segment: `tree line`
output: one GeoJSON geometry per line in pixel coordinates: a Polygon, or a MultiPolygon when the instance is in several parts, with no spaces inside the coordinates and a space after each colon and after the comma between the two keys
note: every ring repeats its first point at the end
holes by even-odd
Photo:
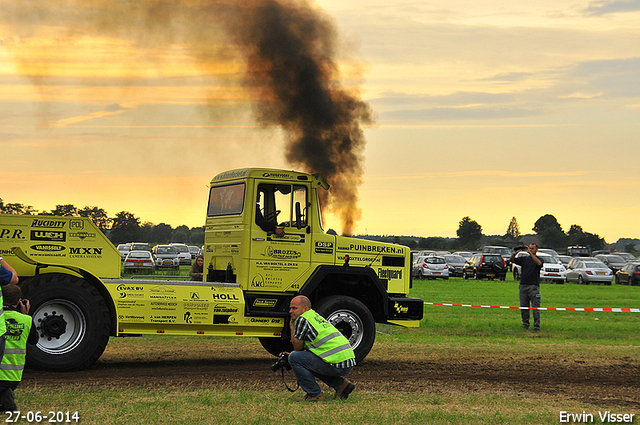
{"type": "Polygon", "coordinates": [[[96,225],[111,241],[114,245],[131,242],[147,242],[151,244],[178,242],[200,246],[204,244],[204,226],[191,228],[185,225],[181,225],[174,228],[170,225],[165,223],[156,224],[149,222],[141,222],[140,218],[129,212],[123,211],[116,213],[114,217],[109,217],[105,209],[94,206],[86,206],[82,208],[78,208],[71,204],[58,205],[50,211],[37,211],[32,206],[16,203],[4,203],[0,198],[0,212],[7,214],[40,215],[48,215],[90,218],[96,225]]]}
{"type": "MultiPolygon", "coordinates": [[[[511,218],[504,235],[484,235],[480,224],[468,216],[461,218],[456,234],[458,238],[403,236],[381,236],[359,235],[358,237],[377,240],[404,245],[416,250],[425,249],[454,251],[459,250],[477,251],[483,245],[496,245],[510,247],[514,247],[519,244],[522,237],[526,236],[521,233],[516,217],[511,218]]],[[[592,250],[606,249],[609,245],[603,238],[596,234],[584,231],[581,225],[573,224],[566,233],[560,224],[554,216],[549,213],[540,217],[535,223],[531,234],[538,237],[541,247],[554,249],[559,252],[565,252],[567,247],[575,245],[590,246],[592,250]]],[[[635,243],[631,242],[625,245],[625,252],[637,253],[635,243]]]]}
{"type": "MultiPolygon", "coordinates": [[[[204,243],[204,226],[191,228],[182,225],[175,228],[165,223],[155,224],[142,221],[132,213],[125,211],[118,212],[114,217],[109,217],[105,209],[94,206],[86,206],[80,209],[70,204],[58,205],[51,211],[37,211],[32,206],[16,203],[4,203],[0,198],[0,212],[9,214],[70,216],[90,218],[115,245],[128,242],[147,242],[151,244],[175,242],[187,243],[199,246],[204,243]]],[[[522,235],[516,217],[512,217],[504,235],[487,236],[482,233],[482,226],[476,221],[466,216],[460,220],[456,238],[401,236],[381,236],[359,235],[360,238],[375,239],[405,245],[413,249],[457,250],[476,250],[483,245],[499,245],[513,247],[517,245],[522,235]]],[[[565,251],[568,246],[577,245],[590,246],[592,250],[599,250],[608,246],[605,240],[597,234],[586,232],[580,225],[572,224],[566,233],[553,215],[547,214],[542,216],[536,221],[532,230],[539,239],[542,247],[565,251]]],[[[636,253],[635,244],[629,243],[624,249],[629,252],[636,253]]]]}

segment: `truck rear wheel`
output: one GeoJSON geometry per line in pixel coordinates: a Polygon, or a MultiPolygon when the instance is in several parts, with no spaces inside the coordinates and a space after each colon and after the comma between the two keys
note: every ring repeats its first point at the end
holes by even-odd
{"type": "Polygon", "coordinates": [[[27,362],[29,366],[39,369],[57,371],[67,371],[83,369],[92,365],[102,354],[109,340],[110,328],[109,311],[104,300],[95,288],[84,279],[64,274],[44,274],[28,283],[25,289],[25,295],[31,303],[31,312],[39,337],[37,346],[27,346],[27,362]]]}
{"type": "Polygon", "coordinates": [[[356,357],[356,361],[360,362],[367,356],[373,345],[375,340],[375,322],[371,313],[367,307],[360,301],[352,297],[335,295],[325,298],[320,301],[312,308],[322,316],[341,332],[349,341],[354,351],[356,357]]]}

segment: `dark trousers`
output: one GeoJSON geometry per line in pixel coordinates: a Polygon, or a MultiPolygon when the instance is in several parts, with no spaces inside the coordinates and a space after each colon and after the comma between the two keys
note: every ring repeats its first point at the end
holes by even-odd
{"type": "Polygon", "coordinates": [[[14,392],[12,388],[0,388],[0,410],[4,412],[10,411],[12,412],[19,410],[15,400],[14,392]]]}
{"type": "MultiPolygon", "coordinates": [[[[520,307],[541,307],[541,297],[539,285],[519,284],[519,291],[520,307]]],[[[530,310],[526,309],[521,309],[521,314],[523,326],[527,328],[530,326],[530,310]]],[[[533,310],[534,330],[540,330],[540,310],[533,310]]]]}

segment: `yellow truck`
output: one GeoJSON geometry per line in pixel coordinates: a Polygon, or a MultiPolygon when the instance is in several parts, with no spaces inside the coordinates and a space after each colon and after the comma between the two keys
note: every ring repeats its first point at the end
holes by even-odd
{"type": "Polygon", "coordinates": [[[321,176],[291,171],[266,169],[240,169],[222,173],[211,179],[205,230],[205,275],[202,281],[121,278],[121,255],[91,220],[85,218],[25,215],[0,215],[0,253],[17,271],[24,294],[31,302],[32,312],[40,337],[38,345],[28,349],[28,363],[35,368],[62,371],[88,368],[101,356],[111,336],[146,335],[257,336],[264,347],[273,356],[289,348],[288,304],[295,295],[304,294],[310,298],[314,308],[336,326],[350,340],[358,360],[364,359],[374,344],[377,322],[416,328],[423,316],[423,300],[407,296],[412,283],[410,253],[407,247],[342,236],[323,230],[318,192],[330,188],[321,176]]]}

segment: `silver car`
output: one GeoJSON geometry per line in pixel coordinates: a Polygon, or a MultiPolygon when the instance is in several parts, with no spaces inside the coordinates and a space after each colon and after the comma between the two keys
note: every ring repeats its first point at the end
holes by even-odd
{"type": "Polygon", "coordinates": [[[593,257],[576,257],[570,261],[567,267],[567,282],[576,282],[580,284],[587,284],[594,282],[604,283],[606,285],[611,285],[614,278],[612,270],[599,260],[593,257]]]}
{"type": "Polygon", "coordinates": [[[155,257],[156,263],[157,268],[168,268],[179,269],[180,263],[177,250],[173,246],[169,245],[155,245],[152,250],[155,257]]]}
{"type": "Polygon", "coordinates": [[[153,273],[155,270],[155,261],[151,252],[149,251],[135,250],[129,252],[126,257],[124,261],[124,273],[130,273],[136,271],[144,270],[153,273]]]}
{"type": "Polygon", "coordinates": [[[192,260],[191,253],[188,246],[186,244],[180,243],[171,243],[172,246],[177,250],[180,263],[180,265],[187,264],[185,265],[190,265],[192,264],[192,260]]]}
{"type": "Polygon", "coordinates": [[[449,267],[443,257],[431,256],[419,256],[413,264],[412,270],[413,276],[423,279],[425,278],[434,279],[438,278],[449,279],[449,267]]]}

